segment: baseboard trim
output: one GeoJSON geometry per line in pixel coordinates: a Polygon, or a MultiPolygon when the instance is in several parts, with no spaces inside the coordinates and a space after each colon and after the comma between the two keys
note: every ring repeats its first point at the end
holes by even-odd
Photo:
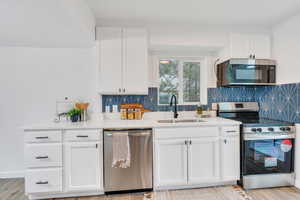
{"type": "Polygon", "coordinates": [[[299,180],[295,180],[295,187],[299,189],[300,189],[300,181],[299,180]]]}
{"type": "Polygon", "coordinates": [[[231,181],[225,181],[217,182],[207,183],[199,184],[189,185],[173,186],[156,186],[154,187],[154,191],[172,190],[185,189],[193,189],[207,187],[219,186],[232,185],[237,185],[237,181],[235,180],[231,181]]]}
{"type": "Polygon", "coordinates": [[[9,171],[5,172],[0,172],[0,179],[2,179],[7,178],[5,179],[14,178],[24,178],[25,174],[24,171],[9,171]]]}
{"type": "MultiPolygon", "coordinates": [[[[88,196],[93,196],[104,195],[104,191],[100,190],[102,191],[92,192],[83,192],[65,193],[59,193],[59,192],[56,194],[40,194],[28,195],[28,198],[31,200],[49,199],[58,198],[66,198],[73,197],[78,197],[83,196],[81,197],[88,196]]],[[[76,199],[78,198],[74,198],[76,199]]]]}

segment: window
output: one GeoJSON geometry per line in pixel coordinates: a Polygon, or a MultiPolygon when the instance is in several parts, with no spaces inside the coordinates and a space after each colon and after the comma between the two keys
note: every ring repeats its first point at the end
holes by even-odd
{"type": "Polygon", "coordinates": [[[178,98],[178,104],[195,104],[200,102],[200,61],[195,61],[180,59],[161,59],[159,62],[159,74],[160,86],[158,92],[159,104],[169,104],[170,98],[174,93],[178,98]]]}

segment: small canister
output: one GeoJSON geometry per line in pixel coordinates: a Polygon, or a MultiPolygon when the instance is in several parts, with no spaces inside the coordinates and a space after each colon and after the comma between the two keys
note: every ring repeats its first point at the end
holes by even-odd
{"type": "Polygon", "coordinates": [[[141,109],[135,109],[135,119],[137,120],[141,120],[142,118],[142,116],[141,109]]]}
{"type": "Polygon", "coordinates": [[[132,109],[128,109],[127,119],[130,120],[134,120],[134,110],[132,109]]]}
{"type": "Polygon", "coordinates": [[[203,105],[199,104],[198,103],[197,109],[197,113],[200,117],[202,115],[204,110],[203,105]]]}
{"type": "Polygon", "coordinates": [[[126,120],[127,118],[127,113],[126,109],[122,109],[120,110],[121,116],[121,120],[126,120]]]}

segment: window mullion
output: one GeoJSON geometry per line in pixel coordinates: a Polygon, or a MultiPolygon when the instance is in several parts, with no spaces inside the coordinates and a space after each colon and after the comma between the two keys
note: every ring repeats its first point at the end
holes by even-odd
{"type": "Polygon", "coordinates": [[[179,75],[178,73],[179,77],[178,76],[179,80],[179,86],[178,90],[179,89],[178,93],[179,97],[178,100],[179,98],[179,104],[184,104],[183,97],[183,62],[184,61],[180,60],[179,65],[179,75]]]}

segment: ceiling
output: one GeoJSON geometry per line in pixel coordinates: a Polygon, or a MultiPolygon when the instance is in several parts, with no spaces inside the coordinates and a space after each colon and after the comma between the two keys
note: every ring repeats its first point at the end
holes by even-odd
{"type": "Polygon", "coordinates": [[[139,25],[176,24],[197,26],[202,25],[211,25],[236,26],[240,25],[263,26],[271,27],[276,24],[300,11],[300,0],[86,0],[94,13],[98,25],[117,24],[139,25]]]}

